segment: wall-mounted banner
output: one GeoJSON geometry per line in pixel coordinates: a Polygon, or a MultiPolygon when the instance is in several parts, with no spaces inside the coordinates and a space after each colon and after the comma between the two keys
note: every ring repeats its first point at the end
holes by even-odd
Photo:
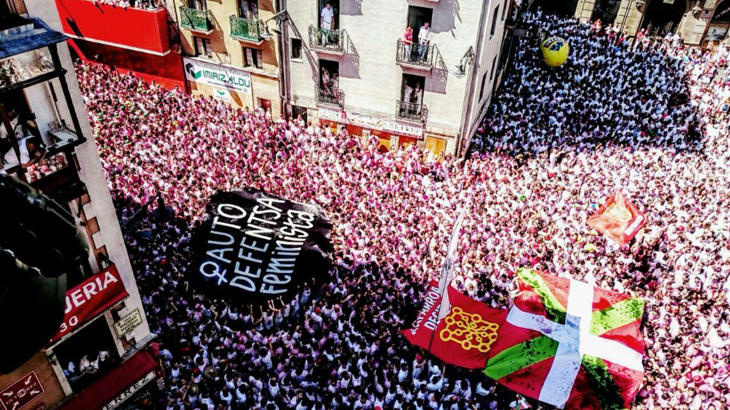
{"type": "Polygon", "coordinates": [[[382,119],[367,115],[348,112],[341,110],[333,110],[321,107],[318,111],[318,117],[320,120],[335,121],[340,123],[351,124],[357,126],[391,133],[401,135],[418,138],[423,138],[424,130],[423,126],[404,123],[393,120],[382,119]]]}
{"type": "Polygon", "coordinates": [[[115,266],[112,265],[106,269],[87,279],[66,293],[66,304],[64,320],[56,335],[52,338],[51,343],[56,341],[82,324],[98,315],[111,306],[128,296],[121,278],[115,266]]]}
{"type": "Polygon", "coordinates": [[[189,271],[190,277],[213,296],[226,296],[241,304],[262,304],[296,290],[299,284],[324,275],[330,269],[330,254],[332,248],[329,236],[332,226],[321,207],[287,200],[253,188],[234,192],[220,192],[211,197],[207,210],[207,219],[196,231],[193,240],[195,259],[189,271]]]}
{"type": "Polygon", "coordinates": [[[230,90],[251,94],[251,76],[248,72],[221,65],[184,57],[183,60],[184,69],[187,80],[218,87],[222,86],[230,90]]]}

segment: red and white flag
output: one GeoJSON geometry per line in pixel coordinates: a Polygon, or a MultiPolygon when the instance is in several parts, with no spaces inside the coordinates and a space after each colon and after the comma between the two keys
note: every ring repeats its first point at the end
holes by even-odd
{"type": "Polygon", "coordinates": [[[598,212],[587,219],[587,224],[591,227],[604,234],[618,243],[623,246],[631,240],[646,223],[646,219],[645,215],[626,199],[620,191],[617,191],[607,198],[604,205],[599,208],[598,212]]]}

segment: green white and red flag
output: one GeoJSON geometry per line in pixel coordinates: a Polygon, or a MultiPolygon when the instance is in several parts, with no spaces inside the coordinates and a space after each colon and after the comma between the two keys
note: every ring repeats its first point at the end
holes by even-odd
{"type": "Polygon", "coordinates": [[[629,408],[642,383],[644,345],[640,330],[644,304],[642,300],[628,295],[593,287],[585,283],[536,272],[530,269],[520,269],[517,274],[520,292],[508,314],[505,322],[499,329],[499,336],[491,348],[484,372],[489,377],[525,396],[531,397],[560,408],[581,409],[618,409],[629,408]]]}

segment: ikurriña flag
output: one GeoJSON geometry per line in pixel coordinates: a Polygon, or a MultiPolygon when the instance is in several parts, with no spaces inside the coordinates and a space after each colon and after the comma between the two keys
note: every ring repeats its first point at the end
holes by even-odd
{"type": "Polygon", "coordinates": [[[412,327],[399,332],[412,344],[422,347],[446,363],[472,369],[483,369],[490,350],[507,315],[507,310],[492,309],[483,303],[469,298],[448,285],[446,296],[442,294],[437,281],[432,281],[427,291],[424,303],[412,327]],[[447,298],[446,306],[441,305],[443,295],[447,298]]]}
{"type": "Polygon", "coordinates": [[[640,326],[644,305],[642,300],[628,295],[593,287],[585,283],[536,272],[530,269],[520,269],[518,273],[519,293],[489,352],[484,374],[514,391],[560,408],[581,409],[614,409],[629,408],[642,383],[644,345],[640,330],[640,326]]]}
{"type": "Polygon", "coordinates": [[[607,198],[603,206],[600,207],[596,213],[587,219],[587,224],[591,227],[604,234],[618,243],[623,246],[631,240],[646,223],[646,216],[624,197],[620,191],[617,191],[607,198]]]}

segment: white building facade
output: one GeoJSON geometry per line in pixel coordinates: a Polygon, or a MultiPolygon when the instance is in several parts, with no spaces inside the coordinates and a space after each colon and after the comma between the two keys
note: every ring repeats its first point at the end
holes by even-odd
{"type": "Polygon", "coordinates": [[[293,115],[306,116],[307,120],[339,128],[346,127],[351,134],[363,136],[374,135],[380,139],[381,149],[394,149],[412,144],[428,148],[436,154],[457,154],[463,151],[481,113],[491,98],[496,78],[505,25],[511,0],[288,0],[285,5],[289,19],[282,27],[282,42],[287,55],[283,72],[287,89],[284,98],[293,115]],[[430,25],[429,44],[423,48],[418,42],[425,23],[430,25]],[[407,26],[413,29],[412,43],[409,47],[405,34],[407,26]]]}

